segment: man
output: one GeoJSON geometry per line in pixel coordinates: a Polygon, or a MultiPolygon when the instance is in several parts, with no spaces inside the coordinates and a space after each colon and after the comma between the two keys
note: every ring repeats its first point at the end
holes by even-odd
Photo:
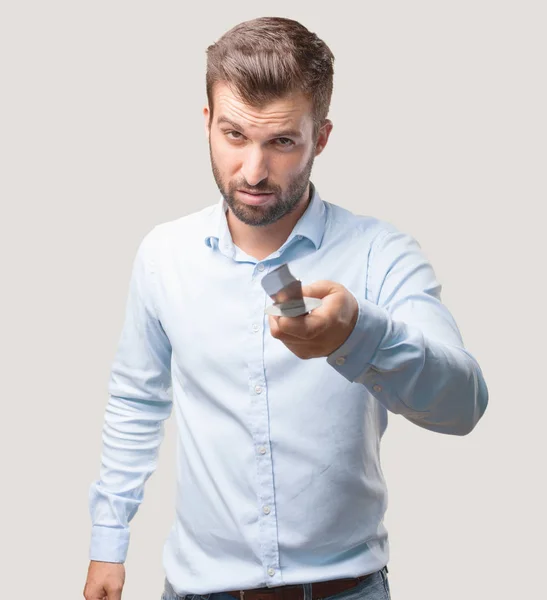
{"type": "Polygon", "coordinates": [[[247,599],[389,598],[387,533],[382,522],[386,508],[386,490],[379,459],[380,440],[386,428],[388,411],[400,414],[421,427],[447,434],[464,435],[472,430],[486,409],[488,393],[478,364],[464,348],[456,323],[440,300],[440,285],[416,241],[384,222],[356,215],[321,199],[310,179],[313,162],[326,146],[333,126],[327,118],[332,90],[333,55],[323,41],[294,20],[264,17],[237,25],[208,49],[207,80],[208,103],[204,113],[213,173],[222,197],[218,204],[155,228],[140,243],[132,273],[126,317],[111,377],[105,421],[101,478],[91,486],[90,503],[93,526],[88,577],[83,595],[89,600],[121,598],[130,522],[142,500],[144,483],[154,470],[164,422],[174,407],[179,435],[176,519],[164,550],[165,600],[199,594],[214,600],[247,599]],[[322,305],[303,317],[273,317],[264,314],[271,301],[260,284],[265,275],[285,263],[304,284],[303,295],[322,299],[322,305]]]}

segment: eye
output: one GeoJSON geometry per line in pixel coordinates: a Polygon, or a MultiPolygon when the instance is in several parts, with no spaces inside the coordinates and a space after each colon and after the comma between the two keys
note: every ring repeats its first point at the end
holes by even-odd
{"type": "Polygon", "coordinates": [[[278,138],[276,141],[280,146],[287,147],[294,145],[294,141],[288,138],[278,138]]]}
{"type": "Polygon", "coordinates": [[[235,140],[239,140],[243,139],[244,136],[239,132],[237,131],[226,131],[225,134],[228,138],[228,139],[235,140]]]}

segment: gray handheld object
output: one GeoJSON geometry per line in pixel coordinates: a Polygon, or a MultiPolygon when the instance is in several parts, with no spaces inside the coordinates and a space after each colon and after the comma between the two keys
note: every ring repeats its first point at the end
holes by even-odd
{"type": "Polygon", "coordinates": [[[321,306],[322,301],[317,298],[303,297],[301,281],[296,279],[291,273],[287,264],[283,264],[264,276],[261,283],[267,294],[274,300],[274,304],[267,307],[265,311],[268,315],[294,317],[304,315],[321,306]]]}

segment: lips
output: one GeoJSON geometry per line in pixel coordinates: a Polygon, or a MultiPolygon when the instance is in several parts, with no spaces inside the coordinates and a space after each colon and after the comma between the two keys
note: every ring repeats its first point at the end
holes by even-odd
{"type": "Polygon", "coordinates": [[[245,190],[237,190],[243,193],[255,196],[260,196],[272,194],[274,192],[252,192],[245,190]]]}
{"type": "Polygon", "coordinates": [[[259,206],[264,205],[270,202],[272,198],[276,198],[273,192],[259,193],[248,192],[244,190],[238,190],[239,195],[242,202],[248,205],[253,206],[259,206]]]}

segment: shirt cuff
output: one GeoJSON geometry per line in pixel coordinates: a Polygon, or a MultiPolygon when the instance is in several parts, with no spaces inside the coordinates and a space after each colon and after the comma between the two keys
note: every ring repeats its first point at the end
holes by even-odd
{"type": "Polygon", "coordinates": [[[367,370],[373,357],[377,351],[387,330],[390,318],[389,313],[383,308],[366,300],[359,300],[354,296],[358,304],[358,317],[355,327],[344,343],[336,350],[327,357],[327,362],[349,381],[353,382],[367,370]]]}
{"type": "Polygon", "coordinates": [[[126,559],[129,543],[130,533],[128,529],[123,529],[99,526],[93,526],[92,531],[90,549],[90,560],[96,561],[118,563],[124,563],[126,559]]]}

